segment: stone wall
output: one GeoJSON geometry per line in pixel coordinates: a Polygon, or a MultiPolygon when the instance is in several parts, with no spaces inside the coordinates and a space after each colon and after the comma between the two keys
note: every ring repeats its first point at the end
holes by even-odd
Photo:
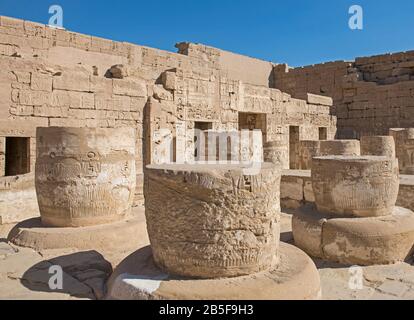
{"type": "MultiPolygon", "coordinates": [[[[30,137],[29,147],[31,172],[35,163],[35,127],[60,126],[85,127],[132,127],[136,129],[136,147],[137,181],[136,204],[142,203],[142,174],[144,164],[152,162],[152,144],[157,135],[162,135],[160,130],[170,130],[174,140],[178,138],[185,143],[177,146],[176,154],[184,154],[186,160],[191,160],[194,155],[194,129],[200,122],[209,123],[212,130],[238,130],[241,113],[257,114],[266,141],[285,140],[288,153],[289,126],[298,126],[303,139],[318,139],[318,127],[326,127],[331,137],[336,134],[336,119],[330,113],[332,101],[315,95],[304,96],[304,100],[296,99],[277,89],[268,88],[273,67],[271,63],[230,53],[199,44],[187,43],[177,43],[178,53],[169,52],[122,42],[118,42],[45,26],[41,24],[0,16],[0,137],[30,137]]],[[[3,158],[1,148],[4,143],[0,142],[0,165],[3,158]]]]}
{"type": "Polygon", "coordinates": [[[309,92],[320,95],[328,96],[334,98],[333,114],[337,116],[338,122],[338,138],[358,138],[365,135],[387,135],[389,128],[399,128],[412,127],[414,120],[414,51],[382,55],[357,59],[351,62],[339,61],[296,68],[289,68],[285,63],[274,67],[274,86],[279,89],[299,99],[309,92]]]}

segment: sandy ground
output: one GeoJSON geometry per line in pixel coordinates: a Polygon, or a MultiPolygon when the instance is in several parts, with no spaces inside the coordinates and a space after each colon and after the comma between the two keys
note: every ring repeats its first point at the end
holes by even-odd
{"type": "MultiPolygon", "coordinates": [[[[17,247],[7,242],[7,235],[14,225],[2,225],[0,229],[0,299],[101,299],[105,293],[105,283],[111,272],[123,258],[132,252],[103,252],[89,251],[79,252],[73,249],[36,251],[26,248],[17,247]],[[54,265],[62,266],[63,276],[63,290],[51,290],[48,283],[53,275],[49,268],[54,265]]],[[[353,267],[320,261],[315,259],[314,261],[319,271],[322,287],[322,299],[414,299],[414,262],[408,263],[401,263],[387,266],[353,267]]],[[[282,241],[292,243],[291,224],[291,216],[287,214],[282,214],[282,228],[281,237],[282,241]]]]}

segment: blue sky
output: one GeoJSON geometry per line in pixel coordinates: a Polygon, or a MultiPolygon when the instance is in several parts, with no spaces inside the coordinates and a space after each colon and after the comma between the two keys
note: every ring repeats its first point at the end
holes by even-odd
{"type": "Polygon", "coordinates": [[[64,15],[63,22],[66,29],[92,35],[149,46],[172,51],[176,51],[174,44],[181,41],[188,41],[201,43],[266,60],[297,66],[336,60],[350,60],[356,57],[391,52],[414,50],[414,0],[265,0],[203,0],[156,0],[133,1],[75,0],[0,0],[0,14],[38,22],[47,23],[50,16],[48,10],[50,5],[57,4],[62,6],[64,15]],[[349,15],[348,9],[353,4],[361,5],[364,10],[364,30],[351,31],[348,26],[349,15]]]}

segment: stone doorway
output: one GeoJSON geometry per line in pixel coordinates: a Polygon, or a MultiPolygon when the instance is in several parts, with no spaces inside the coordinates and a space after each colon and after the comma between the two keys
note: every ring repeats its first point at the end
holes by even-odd
{"type": "Polygon", "coordinates": [[[208,150],[208,139],[207,135],[199,133],[203,132],[214,129],[213,128],[213,123],[211,122],[196,121],[194,124],[194,128],[196,132],[195,132],[193,140],[194,142],[194,157],[195,161],[203,161],[207,160],[208,150]],[[204,145],[205,151],[204,156],[202,157],[199,151],[199,147],[201,146],[204,145]],[[204,143],[200,143],[199,139],[204,139],[204,143]]]}
{"type": "Polygon", "coordinates": [[[5,137],[5,167],[4,171],[6,176],[11,176],[23,174],[30,172],[30,138],[24,137],[5,137]]]}
{"type": "Polygon", "coordinates": [[[325,127],[319,127],[319,140],[327,140],[327,128],[325,127]]]}
{"type": "Polygon", "coordinates": [[[289,164],[290,169],[298,169],[299,167],[299,145],[300,139],[299,130],[299,126],[289,126],[289,164]]]}

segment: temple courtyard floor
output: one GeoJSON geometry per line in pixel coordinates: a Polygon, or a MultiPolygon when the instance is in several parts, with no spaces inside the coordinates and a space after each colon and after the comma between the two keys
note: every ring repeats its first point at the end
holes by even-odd
{"type": "MultiPolygon", "coordinates": [[[[0,225],[0,299],[103,299],[105,292],[105,283],[112,271],[120,262],[132,252],[116,250],[99,252],[92,250],[79,252],[75,249],[52,249],[40,251],[15,246],[7,242],[7,235],[15,225],[0,225]],[[63,272],[63,289],[51,290],[49,286],[49,282],[54,273],[49,273],[53,265],[61,265],[63,272]]],[[[320,273],[322,289],[322,299],[332,300],[401,299],[414,300],[414,261],[384,266],[374,266],[357,268],[313,259],[320,273]]],[[[286,242],[293,243],[291,228],[291,215],[283,213],[281,239],[286,242]]],[[[135,214],[140,217],[140,226],[138,232],[142,232],[142,240],[137,246],[137,250],[149,244],[147,235],[143,209],[135,208],[135,214]]]]}

